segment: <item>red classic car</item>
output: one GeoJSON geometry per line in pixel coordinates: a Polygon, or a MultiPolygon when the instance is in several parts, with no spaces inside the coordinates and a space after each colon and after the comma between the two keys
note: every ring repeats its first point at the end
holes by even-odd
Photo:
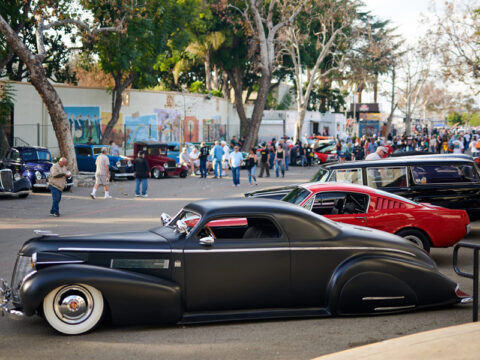
{"type": "Polygon", "coordinates": [[[470,230],[469,218],[465,210],[449,209],[425,203],[417,203],[397,195],[360,185],[337,183],[311,183],[297,186],[281,200],[299,205],[316,213],[335,221],[378,229],[404,237],[427,251],[432,247],[447,247],[452,246],[463,238],[470,230]]]}
{"type": "Polygon", "coordinates": [[[188,173],[188,168],[183,165],[177,164],[176,161],[168,156],[168,145],[155,141],[142,141],[134,143],[134,159],[138,156],[138,151],[145,151],[145,158],[147,161],[151,170],[152,177],[157,179],[160,178],[174,176],[179,176],[184,179],[188,173]]]}

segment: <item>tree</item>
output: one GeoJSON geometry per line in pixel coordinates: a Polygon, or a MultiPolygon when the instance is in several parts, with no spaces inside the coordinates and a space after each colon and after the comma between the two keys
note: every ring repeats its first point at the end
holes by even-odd
{"type": "Polygon", "coordinates": [[[478,1],[475,8],[474,2],[459,2],[445,1],[443,9],[443,13],[434,12],[434,20],[427,37],[426,43],[430,48],[440,62],[442,74],[446,80],[458,81],[467,85],[473,90],[477,96],[480,92],[479,84],[480,74],[480,18],[478,12],[478,1]]]}
{"type": "Polygon", "coordinates": [[[35,51],[27,47],[18,34],[0,14],[0,31],[3,35],[6,43],[26,66],[29,72],[31,82],[41,97],[49,113],[53,128],[57,139],[61,154],[68,159],[68,167],[76,174],[77,166],[75,152],[67,118],[61,99],[49,80],[43,65],[47,55],[47,51],[45,43],[45,32],[50,31],[56,31],[60,28],[72,27],[81,28],[85,36],[93,36],[104,31],[118,31],[119,27],[97,28],[90,26],[88,22],[82,21],[69,0],[57,1],[53,4],[48,1],[40,1],[35,3],[36,7],[32,9],[30,0],[26,0],[22,15],[30,21],[35,24],[36,44],[35,51]]]}
{"type": "Polygon", "coordinates": [[[166,51],[170,42],[170,46],[183,46],[186,40],[182,29],[197,13],[198,0],[181,1],[173,0],[154,0],[145,2],[124,0],[117,0],[113,2],[107,2],[103,0],[84,0],[85,7],[93,13],[93,21],[103,27],[109,26],[125,21],[126,27],[124,32],[99,33],[92,45],[92,52],[99,56],[99,65],[104,72],[112,76],[114,84],[112,90],[112,116],[103,132],[101,142],[106,144],[110,139],[112,130],[118,121],[122,103],[122,95],[127,88],[133,87],[138,89],[155,86],[158,82],[157,74],[153,71],[159,55],[166,51]]]}
{"type": "Polygon", "coordinates": [[[2,156],[10,146],[8,138],[5,129],[5,125],[7,124],[13,108],[15,91],[9,82],[0,82],[0,156],[2,156]]]}
{"type": "Polygon", "coordinates": [[[421,93],[430,75],[430,69],[431,63],[430,56],[424,53],[410,49],[403,59],[400,68],[399,84],[397,88],[397,92],[399,96],[398,101],[398,108],[406,118],[405,123],[407,137],[411,134],[411,122],[413,114],[416,112],[421,104],[422,98],[421,93]]]}
{"type": "Polygon", "coordinates": [[[238,11],[242,15],[248,30],[254,40],[251,44],[258,52],[250,51],[250,54],[259,54],[254,60],[256,69],[260,75],[257,94],[252,115],[250,119],[247,118],[241,127],[242,133],[246,138],[244,146],[251,149],[255,144],[260,126],[271,85],[272,78],[275,68],[278,63],[278,56],[279,54],[277,40],[279,31],[285,26],[290,26],[304,6],[307,0],[239,0],[228,6],[238,11]]]}
{"type": "Polygon", "coordinates": [[[312,92],[317,81],[343,66],[343,60],[345,53],[342,49],[342,43],[346,42],[345,39],[351,36],[354,31],[347,31],[357,15],[356,9],[358,5],[355,1],[347,0],[328,0],[321,2],[313,1],[306,6],[292,25],[284,28],[282,40],[284,45],[283,49],[290,58],[294,72],[298,118],[296,122],[294,140],[295,142],[301,135],[305,116],[312,92]],[[306,83],[304,79],[305,70],[308,70],[306,83]]]}

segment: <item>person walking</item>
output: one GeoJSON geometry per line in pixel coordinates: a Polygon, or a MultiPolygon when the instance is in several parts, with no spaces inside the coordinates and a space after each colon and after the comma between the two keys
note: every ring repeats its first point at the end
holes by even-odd
{"type": "Polygon", "coordinates": [[[207,176],[207,161],[209,153],[209,149],[208,148],[205,144],[205,142],[201,142],[201,146],[199,154],[200,166],[200,172],[201,178],[206,178],[207,176]]]}
{"type": "Polygon", "coordinates": [[[275,153],[275,169],[277,179],[279,176],[279,169],[281,169],[282,175],[283,178],[285,174],[285,153],[283,149],[282,144],[279,143],[277,146],[277,150],[275,153]]]}
{"type": "Polygon", "coordinates": [[[59,205],[66,182],[66,178],[69,178],[73,175],[69,172],[66,167],[67,160],[65,157],[61,157],[58,162],[53,164],[50,169],[50,174],[48,179],[49,187],[51,192],[52,200],[52,206],[50,212],[50,216],[58,217],[60,216],[59,209],[59,205]]]}
{"type": "Polygon", "coordinates": [[[214,178],[221,178],[222,176],[222,166],[221,166],[224,153],[223,147],[219,144],[219,141],[215,141],[215,145],[213,149],[213,159],[214,165],[213,163],[214,169],[214,178]]]}
{"type": "Polygon", "coordinates": [[[112,198],[109,193],[109,183],[110,179],[109,164],[110,166],[109,160],[106,154],[108,153],[108,148],[104,147],[101,150],[101,154],[97,157],[96,162],[95,184],[90,195],[92,199],[96,199],[96,192],[100,185],[104,186],[105,195],[104,196],[105,199],[109,199],[112,198]]]}
{"type": "Polygon", "coordinates": [[[243,159],[242,153],[239,152],[240,147],[237,144],[234,148],[234,152],[231,153],[229,159],[230,165],[232,172],[233,186],[235,187],[240,185],[240,169],[243,159]]]}
{"type": "Polygon", "coordinates": [[[260,151],[260,173],[259,178],[263,177],[264,170],[266,173],[266,177],[270,177],[269,165],[270,157],[270,152],[268,148],[266,143],[262,143],[262,147],[260,151]]]}
{"type": "Polygon", "coordinates": [[[138,156],[134,161],[134,175],[136,179],[136,183],[135,194],[136,197],[142,196],[143,198],[148,197],[147,191],[148,187],[148,177],[150,177],[150,168],[148,163],[145,157],[145,151],[139,151],[138,156]],[[143,189],[140,193],[140,186],[143,189]]]}
{"type": "Polygon", "coordinates": [[[248,155],[246,159],[246,166],[248,170],[248,173],[249,185],[253,185],[252,180],[252,178],[255,183],[254,185],[258,185],[257,180],[255,175],[257,162],[256,150],[255,148],[251,148],[248,155]]]}

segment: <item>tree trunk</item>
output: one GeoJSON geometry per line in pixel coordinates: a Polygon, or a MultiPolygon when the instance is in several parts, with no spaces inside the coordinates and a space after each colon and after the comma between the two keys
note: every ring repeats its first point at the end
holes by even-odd
{"type": "Polygon", "coordinates": [[[374,80],[373,88],[374,94],[374,103],[377,103],[378,95],[378,76],[376,73],[374,80]]]}
{"type": "Polygon", "coordinates": [[[0,123],[0,157],[2,157],[4,156],[6,152],[10,147],[9,141],[5,131],[5,125],[1,125],[0,123]]]}
{"type": "MultiPolygon", "coordinates": [[[[262,71],[262,76],[260,80],[258,93],[254,108],[248,129],[247,130],[245,142],[244,149],[249,149],[253,148],[256,144],[258,136],[258,133],[262,119],[266,103],[271,81],[271,75],[266,71],[262,71]]],[[[285,134],[281,134],[282,137],[285,134]]]]}
{"type": "Polygon", "coordinates": [[[243,100],[243,87],[242,76],[241,72],[237,67],[233,70],[227,71],[228,76],[232,85],[234,92],[234,100],[237,112],[240,119],[240,136],[246,135],[247,130],[249,126],[245,111],[243,100]]]}
{"type": "Polygon", "coordinates": [[[101,137],[101,144],[107,144],[110,140],[112,132],[119,119],[122,102],[122,97],[124,90],[133,83],[134,79],[133,75],[128,76],[122,84],[122,74],[116,74],[114,77],[115,87],[112,93],[112,116],[105,129],[101,137]]]}
{"type": "Polygon", "coordinates": [[[205,76],[206,88],[209,93],[212,89],[212,78],[211,73],[210,56],[208,52],[205,58],[205,65],[204,63],[205,71],[205,76]]]}
{"type": "Polygon", "coordinates": [[[31,82],[41,97],[49,113],[50,117],[60,150],[61,156],[67,157],[68,167],[74,174],[78,172],[74,146],[71,134],[69,128],[69,123],[61,100],[55,89],[48,80],[42,65],[41,57],[33,55],[26,47],[18,36],[11,28],[1,15],[0,18],[0,31],[3,33],[8,44],[15,52],[20,59],[25,63],[30,73],[31,82]]]}
{"type": "Polygon", "coordinates": [[[306,113],[306,104],[302,104],[301,106],[299,103],[298,108],[298,116],[295,127],[294,142],[298,141],[301,137],[302,135],[302,131],[304,123],[304,121],[306,113]]]}
{"type": "Polygon", "coordinates": [[[399,104],[395,102],[395,89],[396,71],[394,67],[392,70],[392,88],[391,105],[391,109],[390,114],[387,120],[386,131],[386,136],[390,135],[392,123],[394,111],[395,111],[398,105],[399,104]]]}
{"type": "Polygon", "coordinates": [[[411,115],[409,114],[407,114],[405,124],[406,129],[405,130],[406,136],[410,136],[411,134],[411,115]]]}

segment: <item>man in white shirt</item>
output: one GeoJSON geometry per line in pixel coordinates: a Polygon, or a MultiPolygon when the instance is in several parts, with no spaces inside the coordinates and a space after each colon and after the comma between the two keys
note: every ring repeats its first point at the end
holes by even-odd
{"type": "Polygon", "coordinates": [[[365,159],[366,160],[380,160],[383,158],[384,158],[388,151],[385,147],[382,146],[378,146],[375,152],[369,154],[365,159]]]}
{"type": "Polygon", "coordinates": [[[224,176],[228,175],[228,169],[229,161],[230,149],[228,145],[227,146],[226,141],[221,141],[221,145],[223,148],[224,152],[222,164],[222,176],[224,176]]]}
{"type": "Polygon", "coordinates": [[[243,158],[242,153],[239,152],[239,147],[238,145],[234,147],[234,152],[231,153],[229,157],[229,162],[232,170],[233,186],[235,187],[240,185],[240,169],[243,158]]]}

